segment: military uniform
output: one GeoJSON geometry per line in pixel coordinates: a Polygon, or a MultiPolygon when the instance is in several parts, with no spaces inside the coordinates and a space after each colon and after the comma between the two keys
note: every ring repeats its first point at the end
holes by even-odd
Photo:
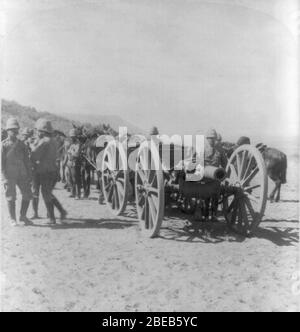
{"type": "Polygon", "coordinates": [[[27,127],[23,128],[20,134],[20,139],[28,148],[30,152],[31,148],[32,147],[30,147],[33,140],[33,130],[27,127]]]}
{"type": "MultiPolygon", "coordinates": [[[[71,190],[72,194],[71,196],[79,199],[81,197],[82,179],[81,168],[82,164],[81,147],[81,143],[77,141],[78,142],[73,142],[70,146],[67,153],[67,166],[69,170],[72,189],[71,190]]],[[[70,137],[76,137],[76,133],[75,130],[71,130],[70,133],[70,137]]]]}
{"type": "Polygon", "coordinates": [[[60,203],[53,194],[52,191],[57,180],[57,145],[55,140],[49,136],[53,130],[50,122],[44,119],[39,119],[35,128],[40,131],[44,131],[47,135],[38,139],[32,147],[31,157],[34,167],[34,199],[38,199],[40,189],[47,208],[48,215],[50,219],[50,223],[55,223],[54,206],[57,207],[61,214],[62,218],[66,215],[66,211],[62,207],[60,203]]]}
{"type": "Polygon", "coordinates": [[[2,149],[1,153],[2,157],[2,171],[3,179],[5,183],[5,195],[7,200],[14,201],[16,200],[16,185],[18,186],[22,194],[23,199],[30,201],[31,197],[30,183],[31,177],[30,162],[28,156],[28,150],[24,143],[17,139],[14,143],[8,138],[2,142],[2,149]]]}
{"type": "MultiPolygon", "coordinates": [[[[218,143],[217,145],[218,137],[221,141],[221,136],[217,134],[217,133],[214,129],[210,129],[206,135],[206,139],[204,149],[204,165],[207,166],[221,167],[225,169],[227,164],[227,159],[226,155],[224,151],[218,143]],[[209,139],[214,140],[214,144],[209,144],[209,139]]],[[[217,213],[218,205],[219,193],[217,193],[211,197],[205,200],[205,204],[204,215],[207,219],[209,216],[210,211],[212,220],[217,220],[217,213]]]]}
{"type": "Polygon", "coordinates": [[[221,145],[217,142],[222,140],[221,135],[217,133],[214,129],[210,129],[207,133],[206,135],[206,139],[204,147],[204,165],[207,166],[221,167],[226,168],[227,162],[227,158],[225,153],[221,146],[221,145]],[[208,139],[211,139],[215,141],[214,145],[209,144],[208,139]]]}
{"type": "Polygon", "coordinates": [[[205,166],[209,166],[220,167],[226,168],[227,162],[227,158],[225,153],[221,147],[219,146],[211,147],[206,141],[205,143],[205,147],[204,160],[205,166]]]}
{"type": "MultiPolygon", "coordinates": [[[[9,137],[2,142],[1,150],[2,162],[2,179],[4,184],[5,196],[8,202],[9,213],[12,223],[16,225],[16,214],[15,210],[16,192],[16,186],[21,190],[22,198],[20,216],[20,221],[24,221],[26,225],[30,223],[26,216],[27,210],[32,196],[31,193],[30,182],[32,176],[28,150],[25,144],[17,138],[13,139],[9,137]]],[[[7,121],[7,130],[19,129],[19,125],[16,119],[12,118],[7,121]]]]}

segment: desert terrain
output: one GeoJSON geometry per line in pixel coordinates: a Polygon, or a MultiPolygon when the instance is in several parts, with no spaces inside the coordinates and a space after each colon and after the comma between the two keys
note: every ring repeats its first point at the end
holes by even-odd
{"type": "Polygon", "coordinates": [[[194,228],[185,229],[184,224],[186,216],[174,213],[166,215],[160,237],[155,239],[146,239],[141,237],[133,208],[129,207],[124,216],[116,218],[110,213],[105,205],[99,205],[97,201],[97,193],[94,187],[90,199],[77,201],[68,197],[68,193],[58,183],[55,193],[68,211],[68,220],[51,227],[46,224],[46,214],[43,202],[40,203],[40,213],[43,218],[34,221],[35,225],[27,227],[21,226],[13,228],[7,222],[5,202],[2,195],[1,242],[1,310],[6,311],[249,311],[294,311],[300,309],[300,296],[296,290],[298,284],[296,278],[300,274],[299,259],[299,214],[298,161],[289,162],[288,183],[282,187],[282,200],[278,203],[268,203],[264,219],[253,238],[244,238],[229,231],[221,218],[219,223],[200,223],[194,228]]]}

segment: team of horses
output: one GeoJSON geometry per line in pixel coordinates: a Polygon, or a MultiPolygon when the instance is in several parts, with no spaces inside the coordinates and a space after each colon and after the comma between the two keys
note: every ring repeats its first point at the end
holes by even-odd
{"type": "MultiPolygon", "coordinates": [[[[103,125],[91,128],[87,128],[84,126],[77,126],[73,124],[73,126],[76,130],[78,139],[81,145],[80,161],[79,162],[81,166],[81,176],[83,192],[85,198],[89,198],[90,192],[91,181],[96,174],[96,181],[97,187],[100,191],[99,199],[99,203],[103,203],[103,197],[101,187],[102,187],[100,170],[97,167],[97,157],[101,149],[95,144],[98,137],[106,135],[116,137],[118,133],[109,125],[103,125]]],[[[60,177],[62,182],[65,183],[65,188],[70,188],[69,178],[69,170],[66,164],[67,155],[72,141],[62,133],[55,131],[54,136],[58,144],[58,160],[60,171],[60,177]]]]}

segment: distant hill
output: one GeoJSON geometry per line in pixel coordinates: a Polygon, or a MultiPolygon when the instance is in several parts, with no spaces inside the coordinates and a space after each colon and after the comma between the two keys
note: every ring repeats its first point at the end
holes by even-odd
{"type": "Polygon", "coordinates": [[[119,116],[115,115],[91,114],[86,113],[80,114],[79,113],[75,114],[62,113],[62,115],[66,118],[81,122],[82,123],[86,123],[86,122],[94,124],[99,123],[110,124],[111,127],[118,131],[119,126],[120,127],[127,127],[129,133],[146,134],[146,131],[140,128],[125,120],[119,116]]]}
{"type": "Polygon", "coordinates": [[[1,107],[1,127],[4,128],[7,120],[10,117],[16,117],[19,121],[21,127],[34,127],[36,120],[42,117],[48,119],[52,122],[53,128],[54,128],[63,132],[66,133],[72,128],[72,122],[78,124],[80,123],[75,121],[71,121],[63,117],[52,114],[48,112],[41,112],[37,111],[34,107],[24,106],[21,105],[16,102],[12,101],[2,100],[1,107]]]}
{"type": "Polygon", "coordinates": [[[10,117],[14,117],[18,118],[21,127],[33,127],[37,119],[41,118],[41,117],[49,119],[53,123],[53,128],[61,131],[67,134],[72,127],[72,123],[78,125],[85,124],[90,125],[109,124],[113,129],[118,130],[118,126],[127,126],[129,133],[143,133],[144,131],[124,120],[120,117],[113,115],[100,115],[78,114],[73,115],[71,114],[63,114],[60,116],[47,112],[42,112],[38,111],[33,107],[27,106],[23,106],[14,101],[9,101],[3,99],[1,105],[1,127],[4,128],[7,120],[10,117]]]}

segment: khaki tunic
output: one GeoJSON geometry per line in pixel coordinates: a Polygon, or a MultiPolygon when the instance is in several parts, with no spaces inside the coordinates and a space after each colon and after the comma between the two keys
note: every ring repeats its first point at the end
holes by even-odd
{"type": "Polygon", "coordinates": [[[57,165],[56,161],[57,157],[57,146],[56,142],[53,138],[47,137],[39,139],[32,146],[31,159],[34,165],[34,196],[38,197],[39,188],[41,188],[41,192],[45,202],[50,202],[53,198],[52,191],[57,178],[57,165]]]}
{"type": "Polygon", "coordinates": [[[31,193],[30,182],[32,178],[31,166],[29,158],[29,153],[28,149],[24,143],[18,139],[15,141],[13,141],[8,138],[2,142],[1,150],[2,162],[2,176],[4,183],[5,195],[7,200],[16,200],[16,186],[18,186],[21,192],[23,199],[27,201],[31,199],[31,193]]]}
{"type": "Polygon", "coordinates": [[[212,148],[208,143],[209,142],[205,142],[205,151],[204,156],[205,166],[209,166],[220,167],[226,168],[227,163],[227,159],[225,153],[221,148],[216,146],[217,147],[212,148]]]}
{"type": "Polygon", "coordinates": [[[39,174],[43,174],[51,172],[57,172],[57,162],[56,164],[57,156],[57,143],[53,138],[49,137],[44,137],[34,142],[36,143],[32,146],[31,159],[34,164],[35,172],[39,174]]]}

